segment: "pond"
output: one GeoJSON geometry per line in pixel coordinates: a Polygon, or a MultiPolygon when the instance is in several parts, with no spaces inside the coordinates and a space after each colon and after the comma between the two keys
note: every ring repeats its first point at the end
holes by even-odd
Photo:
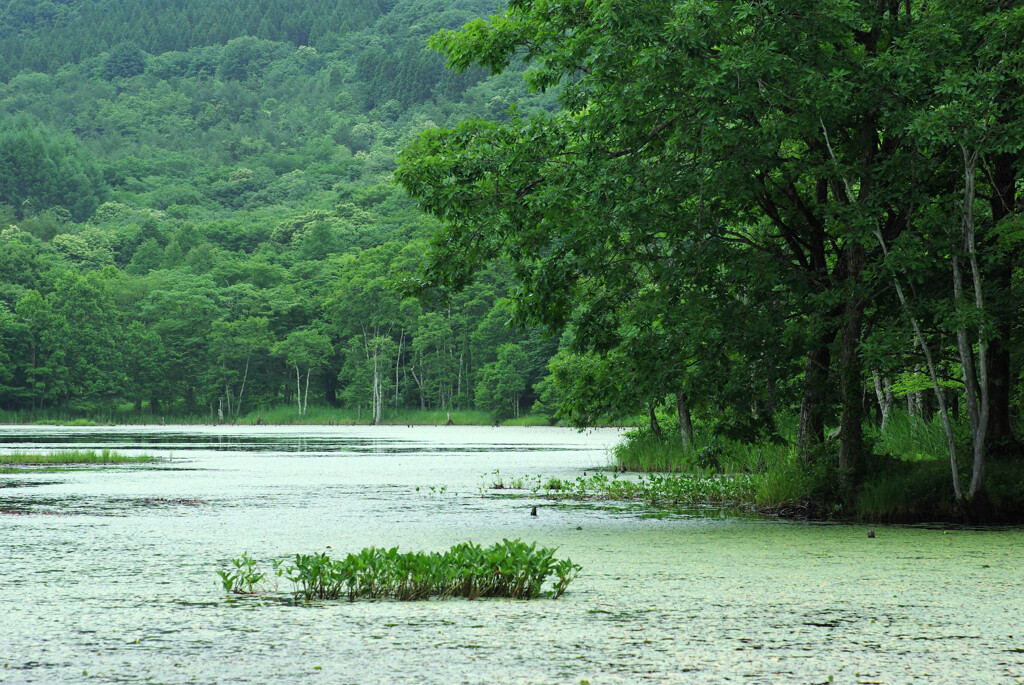
{"type": "Polygon", "coordinates": [[[806,524],[711,513],[661,517],[619,506],[549,502],[535,496],[507,497],[487,487],[497,478],[536,474],[569,479],[609,463],[616,430],[577,432],[554,428],[430,427],[252,427],[56,428],[0,426],[0,452],[80,447],[169,457],[158,465],[34,470],[0,476],[0,607],[1,682],[578,683],[690,682],[803,683],[1024,682],[1024,533],[1019,529],[986,530],[883,527],[869,540],[864,526],[806,524]],[[372,545],[438,551],[465,539],[487,545],[506,537],[553,546],[584,568],[560,600],[322,602],[306,605],[226,595],[215,570],[244,551],[259,559],[330,549],[334,557],[372,545]]]}

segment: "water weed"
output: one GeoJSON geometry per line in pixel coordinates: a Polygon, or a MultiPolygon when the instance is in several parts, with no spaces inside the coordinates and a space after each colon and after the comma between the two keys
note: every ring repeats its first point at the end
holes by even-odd
{"type": "MultiPolygon", "coordinates": [[[[555,598],[560,597],[582,568],[568,559],[555,559],[556,550],[506,539],[485,548],[472,542],[459,543],[443,553],[399,552],[397,547],[389,549],[370,547],[340,559],[332,559],[325,553],[297,554],[290,563],[282,559],[273,561],[275,576],[287,578],[293,585],[295,598],[304,600],[365,599],[392,599],[410,601],[430,599],[505,597],[516,599],[532,599],[543,595],[543,586],[550,578],[551,588],[546,595],[555,598]]],[[[232,561],[232,568],[218,570],[225,591],[237,594],[252,594],[262,590],[260,583],[267,577],[247,553],[232,561]]]]}
{"type": "Polygon", "coordinates": [[[261,583],[265,579],[265,574],[257,570],[257,561],[250,557],[247,552],[243,552],[241,557],[232,559],[233,569],[221,569],[217,571],[220,576],[225,591],[237,594],[255,594],[260,591],[261,583]]]}
{"type": "Polygon", "coordinates": [[[592,500],[637,501],[651,506],[677,508],[704,505],[739,507],[754,501],[759,478],[746,474],[731,476],[709,476],[662,474],[644,474],[637,477],[620,477],[619,473],[599,471],[589,476],[579,476],[575,480],[535,477],[531,479],[534,484],[531,490],[531,494],[557,500],[592,500]]]}

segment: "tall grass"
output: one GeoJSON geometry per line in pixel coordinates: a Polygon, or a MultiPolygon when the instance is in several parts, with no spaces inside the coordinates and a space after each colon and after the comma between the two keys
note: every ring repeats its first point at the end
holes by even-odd
{"type": "MultiPolygon", "coordinates": [[[[904,411],[893,410],[883,430],[874,427],[868,430],[869,436],[873,437],[877,451],[903,461],[914,461],[944,459],[949,457],[947,437],[941,419],[938,414],[927,421],[920,417],[912,416],[904,411]]],[[[969,429],[964,421],[953,422],[954,435],[958,450],[961,454],[966,453],[969,442],[969,429]]]]}
{"type": "Polygon", "coordinates": [[[772,464],[789,459],[793,448],[787,443],[768,442],[752,444],[699,432],[689,446],[684,446],[680,435],[677,431],[665,432],[660,436],[655,436],[647,427],[627,432],[625,439],[612,450],[616,466],[624,470],[647,472],[693,473],[713,472],[732,473],[756,473],[765,471],[772,464]]]}

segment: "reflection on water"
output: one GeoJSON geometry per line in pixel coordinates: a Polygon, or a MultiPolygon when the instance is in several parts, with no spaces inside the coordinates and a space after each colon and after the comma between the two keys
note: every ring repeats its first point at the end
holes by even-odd
{"type": "Polygon", "coordinates": [[[0,427],[0,450],[99,447],[171,457],[157,468],[129,466],[0,475],[0,606],[0,645],[5,645],[1,682],[522,682],[828,682],[1023,682],[1024,533],[1011,529],[993,531],[881,528],[871,541],[862,527],[742,519],[700,510],[653,517],[612,502],[595,506],[495,495],[481,486],[483,473],[538,474],[568,479],[607,462],[614,431],[579,433],[554,429],[307,427],[121,429],[0,427]],[[585,569],[559,601],[340,602],[301,607],[267,598],[235,598],[224,595],[214,569],[245,550],[258,559],[331,548],[335,556],[373,544],[438,551],[467,538],[483,544],[514,536],[554,547],[585,569]]]}

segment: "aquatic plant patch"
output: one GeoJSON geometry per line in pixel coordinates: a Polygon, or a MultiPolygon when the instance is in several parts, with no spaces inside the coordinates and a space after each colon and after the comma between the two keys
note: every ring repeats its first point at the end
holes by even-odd
{"type": "Polygon", "coordinates": [[[511,486],[501,479],[495,480],[496,472],[482,478],[492,481],[491,489],[522,489],[532,495],[558,500],[596,500],[637,501],[651,506],[674,507],[686,507],[696,505],[714,505],[736,507],[748,505],[756,501],[760,479],[756,475],[747,474],[710,476],[653,474],[646,474],[635,477],[620,477],[617,472],[598,471],[591,476],[581,475],[574,480],[526,476],[507,480],[517,486],[511,486]]]}
{"type": "Polygon", "coordinates": [[[148,463],[159,461],[158,457],[146,455],[125,455],[106,449],[99,452],[91,450],[66,450],[48,453],[28,453],[18,452],[0,455],[0,466],[71,465],[116,464],[127,463],[148,463]]]}
{"type": "Polygon", "coordinates": [[[507,539],[485,548],[471,542],[460,543],[441,553],[412,552],[400,553],[397,547],[390,549],[371,547],[335,560],[325,553],[296,554],[293,560],[273,559],[270,576],[246,553],[231,561],[231,567],[218,570],[225,591],[237,594],[253,594],[277,591],[277,583],[284,578],[292,583],[295,598],[304,600],[367,599],[393,599],[404,601],[459,598],[472,599],[491,597],[531,599],[544,595],[554,598],[560,597],[582,568],[568,559],[555,559],[556,550],[507,539]],[[269,579],[276,580],[273,588],[266,587],[269,579]]]}

